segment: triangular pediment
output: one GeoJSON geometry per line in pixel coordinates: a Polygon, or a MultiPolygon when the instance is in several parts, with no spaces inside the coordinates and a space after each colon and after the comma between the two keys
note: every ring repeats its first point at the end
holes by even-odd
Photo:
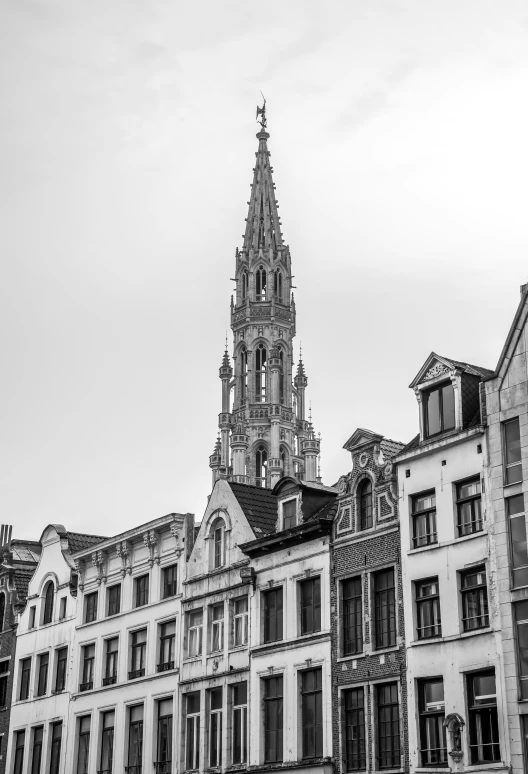
{"type": "Polygon", "coordinates": [[[349,451],[352,451],[360,447],[378,443],[383,439],[383,436],[367,429],[361,428],[357,428],[352,435],[344,445],[343,448],[349,451]]]}
{"type": "Polygon", "coordinates": [[[429,381],[443,375],[447,375],[457,367],[456,363],[432,352],[427,359],[414,379],[409,386],[413,389],[416,386],[424,382],[429,381]]]}

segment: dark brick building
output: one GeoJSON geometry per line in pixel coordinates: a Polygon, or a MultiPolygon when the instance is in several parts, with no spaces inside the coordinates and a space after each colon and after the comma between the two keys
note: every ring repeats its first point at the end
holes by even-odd
{"type": "Polygon", "coordinates": [[[357,429],[344,446],[352,455],[352,471],[339,479],[339,505],[333,533],[331,582],[333,723],[334,757],[337,771],[408,771],[407,701],[405,671],[406,661],[396,471],[391,461],[404,445],[367,430],[357,429]]]}
{"type": "Polygon", "coordinates": [[[36,542],[11,539],[11,527],[2,525],[0,533],[0,774],[5,774],[6,754],[10,716],[12,687],[14,676],[14,657],[16,645],[16,631],[19,612],[25,608],[28,585],[39,559],[41,548],[40,543],[36,542]]]}

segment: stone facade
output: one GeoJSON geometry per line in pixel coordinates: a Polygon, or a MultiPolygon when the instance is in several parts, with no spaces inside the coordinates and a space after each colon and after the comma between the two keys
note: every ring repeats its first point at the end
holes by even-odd
{"type": "Polygon", "coordinates": [[[525,607],[528,596],[528,577],[522,566],[528,565],[526,545],[526,510],[528,506],[528,375],[527,364],[528,342],[528,284],[521,289],[521,300],[494,374],[485,383],[489,443],[487,448],[486,467],[487,507],[493,515],[493,541],[497,557],[497,594],[502,630],[503,663],[508,729],[512,770],[517,773],[526,771],[527,762],[528,714],[528,696],[523,678],[527,676],[528,667],[525,654],[527,629],[525,607]]]}
{"type": "Polygon", "coordinates": [[[352,471],[338,481],[339,504],[333,532],[331,586],[333,690],[333,747],[334,765],[337,771],[378,769],[383,754],[387,764],[389,751],[381,739],[380,693],[384,686],[395,686],[397,693],[397,722],[392,728],[390,770],[408,771],[407,686],[406,682],[405,633],[396,475],[391,459],[404,446],[367,430],[357,429],[345,446],[352,456],[352,471]],[[389,616],[380,616],[378,578],[385,577],[390,576],[389,616]],[[364,706],[361,717],[347,708],[347,695],[359,696],[364,706]],[[356,617],[356,628],[347,628],[346,621],[352,608],[356,617]],[[381,628],[390,618],[390,625],[385,637],[381,628]],[[348,601],[355,583],[356,602],[348,601]],[[364,745],[352,742],[364,733],[364,745]]]}

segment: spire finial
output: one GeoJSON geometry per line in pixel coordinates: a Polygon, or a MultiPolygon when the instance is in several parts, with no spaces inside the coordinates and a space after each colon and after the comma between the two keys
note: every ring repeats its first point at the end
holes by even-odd
{"type": "Polygon", "coordinates": [[[309,407],[309,423],[312,424],[312,405],[310,400],[309,407]]]}
{"type": "Polygon", "coordinates": [[[261,90],[261,94],[263,98],[263,104],[262,108],[257,105],[256,120],[260,123],[262,131],[266,131],[267,126],[266,107],[266,100],[261,90]],[[262,117],[259,122],[259,115],[263,116],[262,117]]]}

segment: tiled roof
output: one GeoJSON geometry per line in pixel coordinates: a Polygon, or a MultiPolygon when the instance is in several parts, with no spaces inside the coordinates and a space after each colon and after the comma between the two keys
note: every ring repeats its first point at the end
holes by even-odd
{"type": "Polygon", "coordinates": [[[400,450],[400,453],[406,453],[414,449],[419,447],[420,435],[421,434],[417,434],[411,441],[400,450]]]}
{"type": "Polygon", "coordinates": [[[325,504],[317,511],[309,517],[306,521],[311,521],[322,518],[327,519],[333,519],[337,512],[338,507],[337,498],[335,498],[330,502],[325,504]]]}
{"type": "Polygon", "coordinates": [[[494,371],[489,369],[474,365],[466,363],[462,361],[457,361],[451,358],[443,358],[464,370],[472,370],[478,375],[484,377],[492,375],[494,371]]]}
{"type": "Polygon", "coordinates": [[[278,513],[277,498],[272,493],[270,489],[244,484],[234,482],[230,482],[230,487],[256,536],[258,538],[271,533],[275,531],[278,513]]]}
{"type": "Polygon", "coordinates": [[[35,571],[23,569],[17,569],[15,572],[15,585],[18,592],[19,599],[24,600],[27,596],[28,589],[30,581],[35,571]]]}
{"type": "Polygon", "coordinates": [[[401,451],[405,444],[384,437],[380,443],[380,447],[383,454],[384,458],[389,459],[396,455],[401,451]]]}
{"type": "Polygon", "coordinates": [[[90,547],[95,544],[108,539],[107,537],[92,535],[81,533],[67,532],[67,536],[70,553],[74,553],[90,547]]]}

